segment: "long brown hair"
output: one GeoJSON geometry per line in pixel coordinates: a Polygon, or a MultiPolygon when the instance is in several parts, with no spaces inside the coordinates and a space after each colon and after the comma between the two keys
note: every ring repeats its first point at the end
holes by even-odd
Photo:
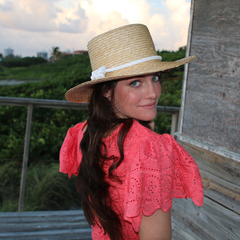
{"type": "MultiPolygon", "coordinates": [[[[107,233],[111,240],[119,240],[123,239],[121,222],[117,213],[112,209],[111,205],[112,203],[109,191],[110,184],[106,180],[106,174],[103,170],[103,166],[106,161],[114,160],[109,169],[108,176],[112,181],[117,181],[121,183],[120,179],[112,172],[122,163],[124,156],[123,144],[128,132],[132,125],[134,119],[126,119],[118,118],[115,113],[113,101],[114,97],[114,89],[118,81],[112,81],[108,82],[96,84],[93,88],[92,96],[89,103],[88,110],[87,128],[82,139],[80,146],[82,153],[82,158],[77,178],[77,188],[81,195],[82,207],[86,218],[90,225],[100,224],[106,234],[107,233]],[[122,125],[118,135],[117,143],[120,157],[118,158],[114,156],[107,157],[107,147],[101,139],[122,123],[122,125]],[[110,100],[103,95],[110,90],[111,94],[110,100]]],[[[139,122],[144,126],[149,127],[148,122],[144,122],[139,122]]]]}

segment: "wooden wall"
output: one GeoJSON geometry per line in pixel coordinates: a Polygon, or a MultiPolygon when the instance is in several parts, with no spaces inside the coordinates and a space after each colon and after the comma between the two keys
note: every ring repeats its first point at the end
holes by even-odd
{"type": "Polygon", "coordinates": [[[202,178],[204,190],[204,202],[202,207],[198,207],[188,200],[175,199],[172,209],[173,235],[173,240],[206,240],[240,240],[240,0],[192,0],[193,13],[192,26],[189,54],[197,57],[188,67],[185,90],[182,105],[182,110],[180,130],[176,135],[179,142],[191,155],[199,166],[202,178]]]}
{"type": "Polygon", "coordinates": [[[190,64],[188,76],[182,132],[193,139],[232,151],[236,153],[240,153],[240,60],[240,0],[195,0],[194,5],[193,26],[191,38],[191,42],[190,55],[196,55],[196,59],[190,64]]]}
{"type": "Polygon", "coordinates": [[[186,239],[204,239],[227,240],[225,239],[234,240],[240,239],[240,163],[232,160],[191,145],[192,144],[181,143],[184,148],[193,156],[200,169],[204,188],[204,202],[202,207],[198,207],[192,203],[191,199],[187,201],[176,199],[174,202],[172,210],[173,220],[174,239],[178,240],[185,239],[179,236],[187,234],[191,237],[185,238],[186,239]]]}

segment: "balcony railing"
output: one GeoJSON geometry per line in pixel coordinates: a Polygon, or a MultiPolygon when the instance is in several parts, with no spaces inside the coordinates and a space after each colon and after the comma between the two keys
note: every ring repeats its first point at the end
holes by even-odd
{"type": "MultiPolygon", "coordinates": [[[[29,149],[31,129],[31,125],[32,117],[33,107],[48,108],[59,108],[64,109],[83,110],[87,110],[87,103],[71,103],[66,101],[60,100],[35,99],[29,98],[24,98],[4,97],[0,97],[0,105],[19,106],[28,107],[27,119],[26,124],[26,129],[24,146],[23,159],[21,179],[18,212],[22,212],[24,204],[24,197],[26,182],[26,177],[28,161],[29,149]]],[[[178,122],[178,118],[180,109],[179,107],[166,107],[164,110],[164,106],[157,106],[157,113],[167,113],[172,115],[171,130],[171,136],[177,131],[178,122]]]]}

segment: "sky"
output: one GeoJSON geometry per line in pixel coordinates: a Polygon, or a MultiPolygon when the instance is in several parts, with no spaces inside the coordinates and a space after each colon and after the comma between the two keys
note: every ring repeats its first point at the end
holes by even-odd
{"type": "Polygon", "coordinates": [[[0,53],[4,53],[4,49],[11,47],[14,51],[14,55],[29,56],[37,56],[37,52],[47,51],[49,57],[52,47],[59,47],[62,52],[81,50],[87,50],[87,42],[99,34],[124,25],[135,23],[141,23],[147,25],[152,36],[156,50],[175,50],[187,44],[187,38],[190,15],[190,0],[0,0],[0,53]]]}

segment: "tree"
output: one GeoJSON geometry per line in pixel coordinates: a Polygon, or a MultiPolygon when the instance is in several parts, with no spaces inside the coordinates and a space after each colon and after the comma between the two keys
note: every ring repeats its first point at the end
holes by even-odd
{"type": "Polygon", "coordinates": [[[50,58],[52,62],[53,60],[53,62],[60,59],[62,55],[60,51],[59,52],[59,47],[54,47],[53,45],[51,52],[51,57],[50,58]]]}
{"type": "Polygon", "coordinates": [[[5,59],[14,59],[14,55],[12,54],[10,54],[6,56],[5,59]]]}

